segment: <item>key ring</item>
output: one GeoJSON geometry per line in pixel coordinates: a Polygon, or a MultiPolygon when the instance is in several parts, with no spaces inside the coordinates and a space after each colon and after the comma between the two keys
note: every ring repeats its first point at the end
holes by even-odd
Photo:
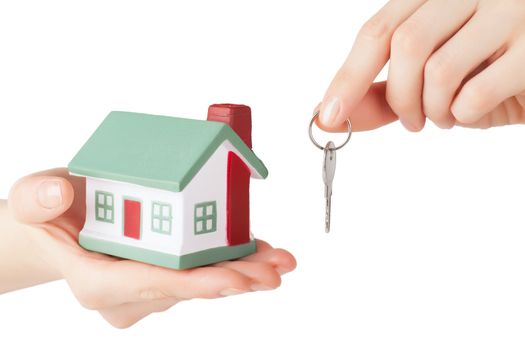
{"type": "MultiPolygon", "coordinates": [[[[317,111],[314,115],[309,125],[309,135],[310,139],[314,145],[318,148],[325,151],[325,147],[324,147],[317,143],[313,136],[312,129],[313,124],[315,120],[319,115],[319,111],[317,111]]],[[[349,141],[351,137],[352,131],[352,127],[351,123],[347,118],[346,122],[348,127],[347,133],[348,131],[348,135],[346,140],[340,145],[336,147],[331,149],[332,150],[338,150],[345,146],[349,141]]]]}

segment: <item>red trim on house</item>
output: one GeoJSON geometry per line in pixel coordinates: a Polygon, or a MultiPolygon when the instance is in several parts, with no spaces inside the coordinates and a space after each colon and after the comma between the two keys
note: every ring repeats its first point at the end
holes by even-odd
{"type": "Polygon", "coordinates": [[[250,170],[242,160],[233,152],[228,152],[227,182],[227,239],[228,245],[238,245],[250,242],[249,196],[250,170]]]}

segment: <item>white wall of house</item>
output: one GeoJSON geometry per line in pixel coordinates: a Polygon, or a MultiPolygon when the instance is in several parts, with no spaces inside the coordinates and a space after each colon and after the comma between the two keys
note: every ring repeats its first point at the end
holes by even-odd
{"type": "Polygon", "coordinates": [[[182,254],[186,254],[205,249],[227,245],[227,178],[228,154],[230,151],[236,153],[250,169],[254,174],[255,171],[246,160],[229,141],[225,141],[217,149],[209,160],[200,170],[193,179],[186,187],[183,192],[184,198],[184,216],[193,219],[184,221],[184,235],[182,250],[182,254]],[[214,233],[208,233],[197,235],[194,234],[194,210],[195,204],[215,200],[217,203],[217,231],[214,233]]]}
{"type": "Polygon", "coordinates": [[[227,175],[228,152],[233,151],[243,159],[230,142],[225,141],[214,153],[186,187],[183,192],[174,192],[155,189],[138,185],[96,178],[88,178],[86,188],[87,214],[86,223],[82,234],[87,234],[97,238],[178,255],[183,255],[211,248],[227,245],[226,233],[227,175]],[[125,197],[141,200],[141,239],[137,240],[123,236],[123,201],[125,197]],[[197,203],[216,201],[217,214],[216,231],[196,235],[194,225],[194,209],[197,203]],[[166,202],[172,204],[172,229],[170,235],[155,232],[151,231],[152,221],[152,201],[166,202]],[[95,191],[105,191],[114,194],[114,223],[107,223],[96,220],[95,211],[95,191]]]}
{"type": "Polygon", "coordinates": [[[227,245],[226,234],[226,210],[227,182],[227,158],[228,152],[225,146],[221,144],[209,160],[199,171],[183,191],[184,200],[184,216],[192,219],[184,221],[184,236],[182,250],[182,254],[186,254],[208,248],[223,246],[227,245]],[[196,204],[211,201],[216,201],[217,215],[216,232],[195,235],[194,231],[194,209],[196,204]]]}
{"type": "Polygon", "coordinates": [[[88,234],[95,237],[139,247],[155,250],[172,254],[179,254],[182,243],[182,237],[180,233],[183,228],[183,219],[181,215],[183,204],[182,193],[178,193],[146,187],[138,185],[96,178],[87,178],[86,185],[86,223],[82,234],[88,234]],[[123,206],[124,198],[141,201],[141,236],[140,240],[123,236],[123,206]],[[152,205],[153,201],[168,203],[172,205],[172,226],[170,235],[160,233],[152,231],[152,205]],[[95,209],[95,191],[104,191],[114,194],[114,223],[109,223],[96,220],[95,209]]]}

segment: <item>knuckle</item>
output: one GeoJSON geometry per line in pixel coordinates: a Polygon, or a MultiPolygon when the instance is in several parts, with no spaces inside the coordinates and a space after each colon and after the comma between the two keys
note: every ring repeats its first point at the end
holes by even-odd
{"type": "Polygon", "coordinates": [[[402,54],[411,55],[419,54],[423,53],[424,47],[424,30],[417,22],[413,20],[409,20],[401,25],[394,33],[392,37],[391,43],[391,47],[393,52],[398,52],[402,54]]]}
{"type": "Polygon", "coordinates": [[[489,84],[482,84],[474,82],[470,82],[465,85],[461,93],[463,101],[465,105],[471,113],[476,114],[480,113],[486,109],[492,102],[492,92],[489,84]]]}
{"type": "Polygon", "coordinates": [[[388,37],[391,31],[391,26],[390,21],[388,21],[386,17],[380,13],[377,13],[367,21],[365,23],[361,29],[359,35],[360,37],[369,38],[374,40],[381,39],[388,37]]]}
{"type": "Polygon", "coordinates": [[[425,65],[424,72],[424,78],[427,83],[436,85],[441,86],[445,84],[449,84],[453,77],[453,68],[452,61],[444,54],[435,54],[429,59],[425,65]]]}

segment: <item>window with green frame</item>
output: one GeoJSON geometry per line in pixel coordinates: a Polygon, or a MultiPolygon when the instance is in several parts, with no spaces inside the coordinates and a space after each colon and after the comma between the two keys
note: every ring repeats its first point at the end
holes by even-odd
{"type": "Polygon", "coordinates": [[[217,208],[216,201],[210,201],[196,204],[194,214],[194,234],[202,234],[214,232],[216,231],[217,212],[217,208]]]}
{"type": "Polygon", "coordinates": [[[152,209],[152,231],[155,232],[165,234],[171,234],[172,218],[172,208],[170,204],[158,202],[153,202],[152,209]]]}
{"type": "Polygon", "coordinates": [[[114,223],[114,197],[112,193],[101,191],[95,191],[95,214],[96,220],[109,223],[114,223]]]}

